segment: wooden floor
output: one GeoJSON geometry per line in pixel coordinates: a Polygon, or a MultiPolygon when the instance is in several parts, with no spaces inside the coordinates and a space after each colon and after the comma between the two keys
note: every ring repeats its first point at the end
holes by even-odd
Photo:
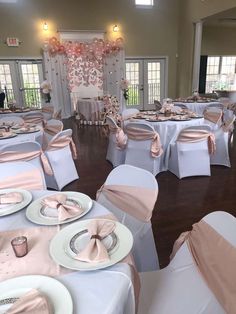
{"type": "MultiPolygon", "coordinates": [[[[193,177],[180,180],[169,172],[165,172],[158,174],[156,178],[159,186],[159,194],[153,214],[152,222],[154,235],[161,268],[165,267],[169,262],[169,257],[174,242],[180,233],[190,229],[192,224],[198,221],[207,214],[213,211],[221,210],[229,212],[236,216],[236,142],[230,149],[232,167],[228,168],[221,166],[215,166],[211,167],[212,172],[211,177],[193,177]]],[[[94,199],[98,189],[104,182],[107,176],[112,169],[111,164],[105,160],[107,144],[107,140],[102,134],[101,127],[91,126],[87,126],[79,127],[76,120],[64,120],[65,128],[72,128],[79,155],[76,164],[78,168],[80,179],[66,186],[65,190],[79,191],[87,194],[94,199]]]]}

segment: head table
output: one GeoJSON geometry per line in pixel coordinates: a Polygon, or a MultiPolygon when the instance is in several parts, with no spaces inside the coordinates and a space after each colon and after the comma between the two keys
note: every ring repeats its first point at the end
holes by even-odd
{"type": "Polygon", "coordinates": [[[94,124],[95,122],[98,123],[101,119],[101,114],[104,108],[104,104],[103,101],[97,100],[90,98],[92,99],[80,99],[77,101],[77,105],[76,105],[78,113],[81,115],[81,119],[83,120],[83,119],[88,122],[89,121],[94,124]]]}
{"type": "MultiPolygon", "coordinates": [[[[130,266],[127,263],[121,262],[104,270],[84,272],[76,271],[71,271],[59,266],[60,270],[56,279],[63,283],[68,288],[73,300],[74,314],[92,314],[96,313],[123,314],[131,314],[135,313],[135,302],[134,291],[131,278],[132,278],[132,271],[130,266]]],[[[0,224],[0,232],[15,230],[21,228],[25,228],[33,230],[36,227],[44,227],[34,224],[27,220],[25,213],[25,209],[11,215],[1,217],[0,224]]],[[[94,201],[91,211],[82,218],[80,219],[88,219],[107,215],[111,213],[104,207],[94,201]]],[[[50,195],[56,193],[55,191],[33,191],[33,200],[45,195],[50,195]]],[[[9,276],[14,278],[14,269],[9,265],[9,276]]],[[[0,282],[5,274],[1,268],[0,273],[0,282]]],[[[60,227],[56,227],[59,232],[60,227]]],[[[42,232],[42,238],[44,235],[42,232]]]]}
{"type": "MultiPolygon", "coordinates": [[[[176,139],[178,135],[181,130],[188,127],[193,126],[203,125],[204,123],[204,119],[202,118],[196,118],[198,119],[193,119],[186,121],[170,121],[152,122],[141,119],[131,119],[132,123],[146,123],[152,126],[158,134],[159,134],[163,150],[163,153],[160,158],[160,171],[164,171],[168,170],[168,164],[170,149],[169,151],[170,145],[170,144],[174,142],[176,139]]],[[[127,121],[124,123],[126,124],[129,122],[127,121]]]]}

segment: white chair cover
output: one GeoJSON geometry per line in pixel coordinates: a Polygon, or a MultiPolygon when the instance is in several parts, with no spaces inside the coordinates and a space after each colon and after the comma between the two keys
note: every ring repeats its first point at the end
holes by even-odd
{"type": "Polygon", "coordinates": [[[54,112],[54,106],[48,104],[44,104],[42,107],[42,112],[45,120],[49,120],[53,118],[52,117],[54,112]]]}
{"type": "MultiPolygon", "coordinates": [[[[24,153],[31,152],[31,153],[35,152],[39,152],[41,151],[41,147],[39,143],[35,142],[29,142],[22,142],[9,145],[5,145],[0,148],[0,159],[1,157],[1,153],[10,152],[15,152],[24,153]]],[[[44,175],[44,171],[41,156],[40,158],[40,155],[27,161],[37,167],[40,171],[42,175],[42,177],[44,181],[44,185],[47,185],[45,184],[44,175]]],[[[19,159],[11,162],[12,163],[13,163],[17,161],[24,161],[19,159]]],[[[6,164],[4,161],[2,164],[6,164]]]]}
{"type": "Polygon", "coordinates": [[[223,119],[223,109],[219,106],[221,105],[220,103],[218,107],[215,106],[217,105],[210,105],[206,107],[203,113],[204,119],[204,124],[206,124],[210,126],[212,131],[219,129],[221,126],[223,119]],[[211,114],[218,114],[219,118],[218,121],[214,121],[210,118],[207,116],[211,116],[211,114]]]}
{"type": "Polygon", "coordinates": [[[8,162],[0,164],[0,189],[15,188],[19,188],[29,190],[37,190],[46,189],[45,179],[43,173],[34,165],[28,162],[24,162],[20,161],[21,162],[8,162]]]}
{"type": "Polygon", "coordinates": [[[44,122],[44,117],[43,113],[39,112],[33,112],[22,116],[22,117],[26,123],[31,123],[36,124],[42,126],[43,126],[44,122]]]}
{"type": "MultiPolygon", "coordinates": [[[[116,134],[113,132],[109,132],[109,141],[107,151],[106,160],[110,161],[112,163],[113,167],[119,166],[120,164],[124,164],[125,160],[126,149],[119,149],[117,145],[117,143],[116,134]]],[[[114,119],[113,118],[108,116],[107,118],[106,116],[106,125],[107,123],[109,127],[114,128],[118,128],[118,126],[114,119]]]]}
{"type": "MultiPolygon", "coordinates": [[[[101,192],[97,200],[98,202],[115,214],[115,215],[119,220],[130,229],[134,237],[134,243],[132,251],[137,269],[140,271],[147,271],[159,269],[159,263],[157,254],[153,235],[151,222],[144,222],[139,220],[127,213],[123,211],[119,208],[113,204],[106,198],[102,192],[101,192]]],[[[104,185],[121,185],[139,187],[150,189],[158,191],[158,186],[157,182],[155,178],[151,173],[141,169],[128,165],[121,165],[111,171],[106,180],[104,185]]]]}
{"type": "MultiPolygon", "coordinates": [[[[210,167],[210,158],[208,148],[208,139],[203,140],[198,142],[190,143],[192,142],[180,142],[176,141],[171,143],[170,147],[169,170],[179,178],[182,178],[190,176],[202,176],[200,175],[211,176],[210,167]]],[[[210,126],[204,125],[199,126],[194,126],[187,128],[183,129],[180,133],[187,129],[196,130],[196,131],[201,130],[205,130],[211,132],[210,126]]]]}
{"type": "Polygon", "coordinates": [[[55,119],[51,119],[45,123],[44,130],[45,138],[46,136],[48,143],[55,135],[63,130],[63,125],[62,121],[55,119]]]}
{"type": "Polygon", "coordinates": [[[64,186],[73,181],[79,178],[72,156],[72,153],[69,142],[64,147],[56,149],[51,149],[50,146],[56,139],[64,138],[64,137],[72,139],[72,130],[68,129],[61,132],[54,136],[49,143],[47,149],[46,147],[45,153],[48,159],[53,170],[53,176],[45,175],[46,179],[47,187],[52,188],[57,190],[61,190],[64,186]]]}
{"type": "MultiPolygon", "coordinates": [[[[145,313],[150,314],[164,314],[168,313],[175,314],[227,314],[224,310],[208,287],[198,270],[186,243],[184,243],[178,251],[173,259],[167,267],[159,271],[146,273],[141,274],[141,293],[138,313],[141,314],[145,313]]],[[[229,242],[236,247],[235,217],[225,212],[214,212],[202,218],[212,227],[229,242]]]]}
{"type": "Polygon", "coordinates": [[[123,120],[127,120],[131,118],[136,115],[136,114],[140,112],[138,109],[134,108],[129,108],[131,109],[126,109],[122,111],[122,118],[123,120]]]}
{"type": "MultiPolygon", "coordinates": [[[[160,157],[155,158],[151,156],[150,149],[152,141],[153,140],[137,140],[129,139],[128,137],[128,141],[126,151],[125,164],[127,164],[135,166],[146,170],[150,172],[155,176],[160,172],[160,157]]],[[[155,132],[154,128],[152,126],[145,123],[139,122],[138,122],[127,123],[126,128],[128,128],[132,127],[137,129],[138,128],[146,130],[153,132],[155,132]]]]}

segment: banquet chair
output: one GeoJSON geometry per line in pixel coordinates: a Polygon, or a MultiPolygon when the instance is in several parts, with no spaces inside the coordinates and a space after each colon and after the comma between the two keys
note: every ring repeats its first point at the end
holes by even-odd
{"type": "Polygon", "coordinates": [[[223,112],[222,108],[219,107],[208,105],[205,109],[203,113],[204,119],[204,123],[210,126],[212,130],[217,130],[221,126],[223,119],[223,112]]]}
{"type": "Polygon", "coordinates": [[[126,136],[124,135],[123,130],[121,130],[113,118],[108,116],[107,118],[106,116],[106,124],[108,125],[109,129],[109,137],[108,142],[109,140],[108,147],[106,156],[106,160],[108,160],[113,166],[114,167],[121,165],[119,164],[124,164],[125,160],[126,149],[125,147],[127,140],[126,136]]]}
{"type": "Polygon", "coordinates": [[[218,103],[212,103],[214,104],[208,104],[205,109],[207,110],[209,108],[217,108],[223,110],[224,108],[223,104],[221,103],[216,104],[218,103]]]}
{"type": "Polygon", "coordinates": [[[139,109],[134,108],[131,108],[123,110],[121,116],[122,114],[122,117],[123,121],[128,120],[134,116],[141,111],[137,110],[139,109]]]}
{"type": "Polygon", "coordinates": [[[211,155],[210,160],[210,164],[213,165],[222,165],[227,167],[231,167],[231,165],[229,155],[229,145],[230,137],[233,131],[234,126],[235,116],[233,115],[225,120],[225,121],[219,129],[214,132],[216,144],[216,149],[215,153],[211,155]]]}
{"type": "Polygon", "coordinates": [[[61,114],[62,114],[62,110],[60,109],[56,111],[54,111],[52,118],[54,119],[61,120],[62,119],[61,114]]]}
{"type": "Polygon", "coordinates": [[[39,112],[33,112],[26,114],[21,118],[23,118],[25,123],[29,123],[36,124],[42,126],[43,126],[44,122],[44,117],[43,113],[39,112]]]}
{"type": "Polygon", "coordinates": [[[47,139],[47,141],[50,141],[55,135],[63,130],[63,125],[62,121],[55,119],[51,119],[47,121],[46,120],[44,127],[44,133],[47,139]]]}
{"type": "Polygon", "coordinates": [[[138,122],[127,123],[125,131],[128,137],[128,141],[126,150],[125,163],[131,165],[144,169],[150,172],[155,176],[160,172],[160,157],[163,151],[162,150],[159,135],[152,126],[146,123],[138,122]],[[157,152],[153,153],[153,146],[157,146],[157,152]],[[150,135],[147,136],[142,136],[142,133],[146,133],[150,135]],[[130,133],[134,133],[133,135],[130,133]]]}
{"type": "Polygon", "coordinates": [[[38,168],[41,173],[43,178],[44,178],[44,173],[47,173],[48,175],[52,175],[52,170],[48,161],[46,157],[42,151],[40,144],[36,142],[30,141],[26,141],[28,142],[23,142],[12,144],[5,145],[0,148],[0,165],[2,162],[3,166],[6,162],[28,161],[31,165],[32,164],[38,168]]]}
{"type": "MultiPolygon", "coordinates": [[[[120,165],[111,171],[102,187],[97,194],[97,201],[112,212],[120,222],[127,226],[131,231],[134,237],[134,242],[132,252],[138,271],[147,271],[159,269],[159,264],[153,236],[151,221],[152,210],[153,210],[158,194],[158,185],[154,176],[148,171],[128,165],[120,165]],[[129,211],[126,211],[118,199],[118,204],[107,195],[105,189],[106,187],[122,188],[123,186],[124,191],[120,192],[120,197],[124,198],[125,194],[128,189],[137,188],[137,191],[130,190],[132,197],[130,201],[129,211]],[[145,204],[145,197],[148,198],[147,193],[145,196],[145,191],[152,193],[153,200],[149,209],[150,213],[145,220],[137,214],[138,209],[135,203],[135,201],[139,195],[145,204]]],[[[143,214],[146,214],[145,210],[143,214]]]]}
{"type": "Polygon", "coordinates": [[[214,135],[212,135],[210,126],[206,125],[201,125],[199,126],[192,126],[181,130],[177,138],[174,142],[170,144],[169,170],[174,174],[180,179],[185,177],[194,176],[210,176],[211,174],[210,169],[209,142],[210,141],[209,137],[213,137],[214,141],[214,135]],[[193,140],[192,139],[185,141],[181,140],[181,137],[185,136],[185,132],[191,132],[191,138],[198,136],[199,132],[204,132],[206,136],[205,138],[193,140]]]}
{"type": "Polygon", "coordinates": [[[54,112],[54,107],[52,105],[44,104],[42,107],[42,112],[45,120],[49,120],[53,118],[52,117],[54,112]]]}
{"type": "MultiPolygon", "coordinates": [[[[148,272],[140,274],[141,284],[141,290],[139,303],[138,314],[184,314],[226,314],[226,312],[220,304],[213,293],[210,289],[200,273],[194,261],[191,253],[186,242],[184,242],[177,252],[172,260],[167,267],[155,272],[148,272]]],[[[206,223],[211,226],[214,230],[235,247],[236,247],[236,232],[235,234],[236,222],[235,217],[225,212],[213,212],[202,218],[206,223]]]]}
{"type": "Polygon", "coordinates": [[[162,106],[162,105],[158,100],[154,100],[155,111],[156,110],[157,111],[161,110],[162,106]]]}
{"type": "Polygon", "coordinates": [[[44,176],[42,172],[38,168],[38,167],[28,162],[16,161],[18,162],[12,162],[0,163],[0,189],[14,188],[18,188],[28,190],[46,190],[46,185],[44,176]]]}
{"type": "Polygon", "coordinates": [[[57,190],[61,190],[65,186],[71,182],[79,178],[73,159],[77,158],[76,148],[74,143],[72,139],[72,132],[71,128],[66,130],[62,131],[55,135],[48,144],[44,152],[48,159],[50,163],[51,167],[53,171],[53,176],[45,175],[47,187],[57,190]]]}
{"type": "Polygon", "coordinates": [[[3,117],[0,119],[0,125],[4,124],[2,123],[6,123],[10,122],[8,123],[19,124],[24,124],[24,120],[21,117],[12,115],[13,116],[3,117]]]}

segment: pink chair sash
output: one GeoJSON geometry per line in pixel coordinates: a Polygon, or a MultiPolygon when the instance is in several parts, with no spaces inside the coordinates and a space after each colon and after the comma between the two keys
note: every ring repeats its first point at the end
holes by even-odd
{"type": "Polygon", "coordinates": [[[48,160],[42,150],[38,150],[36,151],[27,152],[13,151],[8,151],[0,152],[0,163],[15,161],[28,161],[38,157],[40,157],[41,162],[44,170],[46,174],[51,175],[49,176],[53,175],[53,172],[48,160]]]}
{"type": "Polygon", "coordinates": [[[50,105],[46,106],[43,106],[42,108],[42,112],[49,113],[53,114],[54,110],[54,107],[50,105]]]}
{"type": "Polygon", "coordinates": [[[45,187],[42,179],[42,175],[39,169],[34,169],[29,171],[25,171],[24,173],[20,173],[13,176],[6,177],[0,180],[0,189],[13,188],[19,188],[27,190],[41,190],[45,189],[45,187]]]}
{"type": "Polygon", "coordinates": [[[43,118],[42,114],[38,114],[36,113],[33,115],[23,115],[22,118],[23,118],[25,123],[40,124],[44,124],[44,116],[43,118]]]}
{"type": "Polygon", "coordinates": [[[177,141],[181,142],[192,143],[202,141],[205,139],[209,140],[208,141],[208,149],[210,154],[214,154],[216,149],[215,139],[215,135],[212,133],[206,130],[196,129],[185,129],[181,131],[177,139],[177,141]]]}
{"type": "MultiPolygon", "coordinates": [[[[198,223],[193,225],[192,231],[183,233],[178,240],[174,247],[175,252],[181,244],[186,241],[195,263],[207,284],[221,305],[228,314],[235,314],[235,305],[236,287],[235,283],[236,275],[236,270],[235,266],[236,260],[236,248],[219,234],[218,232],[203,220],[198,223]]],[[[172,257],[175,253],[173,249],[172,257]]]]}
{"type": "Polygon", "coordinates": [[[6,314],[23,314],[21,313],[28,314],[53,314],[54,312],[51,305],[45,295],[44,295],[37,290],[33,289],[21,297],[6,311],[6,314]]]}
{"type": "Polygon", "coordinates": [[[115,134],[116,140],[117,148],[121,150],[125,149],[127,142],[127,137],[124,132],[120,127],[114,127],[109,125],[109,131],[114,134],[115,134]]]}
{"type": "Polygon", "coordinates": [[[223,112],[222,111],[218,112],[215,112],[207,110],[204,113],[204,119],[205,119],[213,123],[217,124],[221,121],[223,116],[223,112]]]}
{"type": "Polygon", "coordinates": [[[63,127],[62,125],[51,125],[46,122],[44,124],[44,131],[49,134],[53,136],[57,134],[62,131],[63,127]]]}
{"type": "Polygon", "coordinates": [[[53,119],[61,120],[61,110],[57,110],[59,111],[54,112],[53,117],[53,119]]]}
{"type": "Polygon", "coordinates": [[[151,147],[150,152],[151,150],[151,156],[155,158],[161,156],[163,152],[161,144],[160,137],[158,133],[153,131],[144,129],[131,127],[127,126],[126,129],[126,133],[129,139],[135,140],[137,141],[152,140],[151,147]]]}
{"type": "Polygon", "coordinates": [[[159,191],[155,190],[148,189],[141,187],[137,187],[122,185],[103,185],[97,192],[97,200],[101,192],[112,204],[113,204],[120,209],[139,220],[146,222],[150,221],[157,197],[159,191]]]}
{"type": "Polygon", "coordinates": [[[70,145],[70,147],[73,159],[77,159],[77,152],[76,148],[75,143],[74,143],[72,138],[68,136],[63,136],[55,139],[52,139],[48,145],[46,149],[46,151],[51,151],[63,148],[67,146],[68,145],[70,145]]]}
{"type": "Polygon", "coordinates": [[[232,118],[225,122],[222,126],[223,131],[227,133],[228,132],[232,132],[234,128],[234,126],[235,116],[232,117],[232,118]]]}

